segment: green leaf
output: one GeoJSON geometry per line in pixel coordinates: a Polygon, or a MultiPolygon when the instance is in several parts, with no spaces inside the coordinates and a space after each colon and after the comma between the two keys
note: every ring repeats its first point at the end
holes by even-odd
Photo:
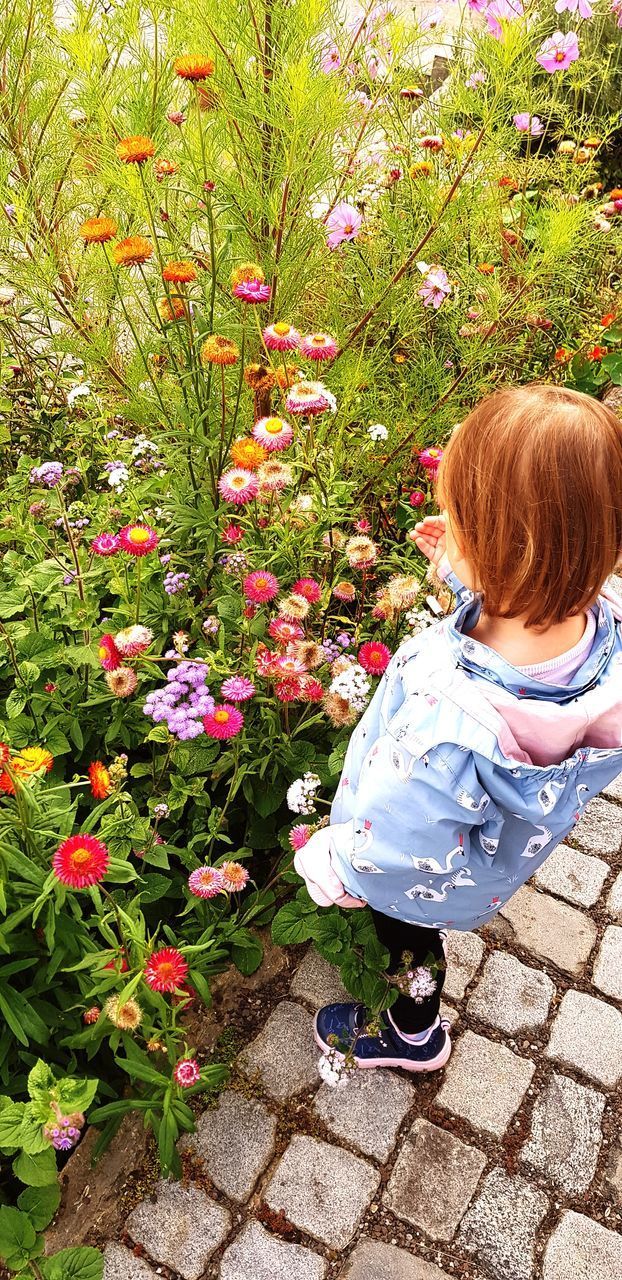
{"type": "Polygon", "coordinates": [[[25,1212],[3,1204],[0,1208],[0,1260],[4,1261],[11,1269],[18,1270],[28,1262],[36,1243],[36,1231],[25,1212]]]}
{"type": "Polygon", "coordinates": [[[0,1148],[18,1148],[20,1144],[20,1137],[25,1109],[25,1103],[14,1103],[7,1099],[3,1099],[4,1104],[0,1110],[0,1148]]]}
{"type": "Polygon", "coordinates": [[[22,1151],[13,1162],[13,1171],[20,1180],[29,1186],[40,1187],[56,1182],[57,1174],[56,1160],[54,1150],[50,1147],[44,1152],[33,1155],[22,1151]]]}
{"type": "Polygon", "coordinates": [[[20,1140],[18,1145],[29,1155],[36,1155],[49,1149],[49,1141],[43,1136],[43,1120],[35,1114],[36,1108],[33,1104],[27,1104],[20,1131],[20,1140]]]}
{"type": "Polygon", "coordinates": [[[35,1229],[40,1232],[47,1227],[55,1214],[60,1202],[61,1194],[59,1185],[55,1183],[49,1185],[28,1187],[18,1196],[17,1203],[20,1209],[27,1213],[35,1229]]]}
{"type": "Polygon", "coordinates": [[[50,1066],[41,1059],[39,1059],[28,1075],[28,1092],[31,1099],[47,1103],[49,1100],[49,1092],[54,1088],[55,1082],[55,1078],[50,1066]]]}
{"type": "Polygon", "coordinates": [[[248,976],[257,970],[263,958],[263,948],[259,939],[248,930],[240,929],[235,933],[231,948],[232,959],[238,969],[244,976],[248,976]]]}
{"type": "Polygon", "coordinates": [[[280,946],[296,944],[309,940],[313,935],[313,918],[307,913],[302,912],[300,903],[294,901],[285,904],[277,913],[272,924],[272,939],[275,944],[280,946]]]}
{"type": "Polygon", "coordinates": [[[27,697],[23,692],[13,689],[9,694],[6,700],[5,706],[8,719],[14,719],[19,716],[26,706],[27,701],[27,697]]]}
{"type": "Polygon", "coordinates": [[[86,1112],[94,1099],[99,1085],[98,1079],[79,1079],[68,1077],[57,1084],[58,1101],[62,1111],[68,1113],[75,1111],[86,1112]]]}
{"type": "Polygon", "coordinates": [[[613,385],[622,385],[622,353],[616,352],[606,355],[602,360],[602,368],[606,370],[613,385]]]}
{"type": "Polygon", "coordinates": [[[43,1261],[39,1264],[46,1280],[102,1280],[104,1265],[103,1254],[97,1249],[89,1247],[79,1247],[62,1250],[50,1259],[43,1261]]]}

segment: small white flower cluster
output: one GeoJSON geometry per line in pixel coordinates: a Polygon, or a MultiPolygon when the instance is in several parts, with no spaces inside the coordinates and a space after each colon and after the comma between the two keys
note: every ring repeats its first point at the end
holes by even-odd
{"type": "Polygon", "coordinates": [[[336,1051],[332,1050],[324,1053],[320,1058],[318,1064],[318,1072],[324,1083],[333,1088],[344,1088],[347,1084],[348,1078],[356,1068],[348,1065],[345,1061],[336,1051]]]}
{"type": "Polygon", "coordinates": [[[368,434],[373,441],[385,441],[388,437],[388,429],[382,423],[373,423],[368,428],[368,434]]]}
{"type": "Polygon", "coordinates": [[[146,455],[157,455],[159,452],[159,446],[154,442],[148,439],[145,435],[141,433],[134,438],[132,450],[132,454],[135,459],[146,455]]]}
{"type": "Polygon", "coordinates": [[[404,977],[408,985],[405,993],[416,1003],[422,1003],[425,999],[434,995],[437,988],[437,981],[433,976],[431,970],[426,966],[419,966],[413,970],[409,970],[404,977]]]}
{"type": "Polygon", "coordinates": [[[315,812],[315,794],[322,782],[316,773],[306,772],[303,777],[295,780],[287,790],[287,803],[290,811],[303,815],[308,815],[315,812]]]}
{"type": "Polygon", "coordinates": [[[122,493],[129,480],[129,471],[123,463],[119,462],[113,465],[109,464],[105,467],[107,474],[107,481],[110,487],[118,493],[122,493]]]}
{"type": "Polygon", "coordinates": [[[413,608],[406,613],[405,617],[414,634],[417,634],[433,624],[434,619],[430,615],[427,610],[413,608]]]}
{"type": "Polygon", "coordinates": [[[87,397],[91,395],[91,387],[86,383],[78,383],[71,388],[67,393],[67,403],[70,409],[79,397],[87,397]]]}
{"type": "Polygon", "coordinates": [[[338,695],[350,704],[355,711],[362,711],[366,705],[371,685],[370,678],[361,665],[354,661],[348,668],[335,676],[330,685],[330,692],[338,695]]]}

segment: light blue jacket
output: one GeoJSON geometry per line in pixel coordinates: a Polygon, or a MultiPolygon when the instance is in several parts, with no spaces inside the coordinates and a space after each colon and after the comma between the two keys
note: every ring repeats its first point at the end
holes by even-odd
{"type": "Polygon", "coordinates": [[[455,613],[400,645],[351,739],[331,813],[331,860],[347,891],[385,913],[422,926],[469,930],[491,918],[572,830],[586,804],[622,771],[622,603],[609,591],[593,606],[597,625],[591,651],[567,687],[527,678],[492,649],[469,637],[482,605],[450,575],[447,579],[460,598],[455,613]]]}

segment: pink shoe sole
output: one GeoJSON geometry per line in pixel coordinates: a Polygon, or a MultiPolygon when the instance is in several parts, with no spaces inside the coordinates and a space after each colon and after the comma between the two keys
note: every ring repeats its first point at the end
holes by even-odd
{"type": "MultiPolygon", "coordinates": [[[[446,1028],[446,1039],[444,1048],[436,1057],[425,1062],[416,1063],[409,1059],[391,1058],[384,1057],[376,1059],[357,1060],[357,1066],[362,1069],[381,1067],[390,1067],[399,1068],[412,1073],[424,1073],[438,1070],[445,1066],[452,1052],[452,1046],[450,1037],[446,1028]]],[[[314,1037],[318,1046],[326,1053],[334,1053],[341,1061],[345,1058],[344,1054],[325,1043],[319,1035],[317,1029],[317,1014],[314,1023],[314,1037]]]]}

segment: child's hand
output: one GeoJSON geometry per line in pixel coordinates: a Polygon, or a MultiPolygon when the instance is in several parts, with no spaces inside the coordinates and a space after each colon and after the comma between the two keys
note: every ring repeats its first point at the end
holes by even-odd
{"type": "Polygon", "coordinates": [[[433,516],[429,516],[417,524],[414,531],[414,540],[418,548],[430,561],[437,569],[446,554],[445,516],[441,514],[433,516]]]}
{"type": "Polygon", "coordinates": [[[332,867],[330,853],[330,828],[326,827],[315,833],[303,848],[296,853],[294,860],[295,869],[304,879],[310,896],[317,905],[325,907],[336,905],[345,908],[366,906],[365,902],[348,894],[339,878],[332,867]]]}

